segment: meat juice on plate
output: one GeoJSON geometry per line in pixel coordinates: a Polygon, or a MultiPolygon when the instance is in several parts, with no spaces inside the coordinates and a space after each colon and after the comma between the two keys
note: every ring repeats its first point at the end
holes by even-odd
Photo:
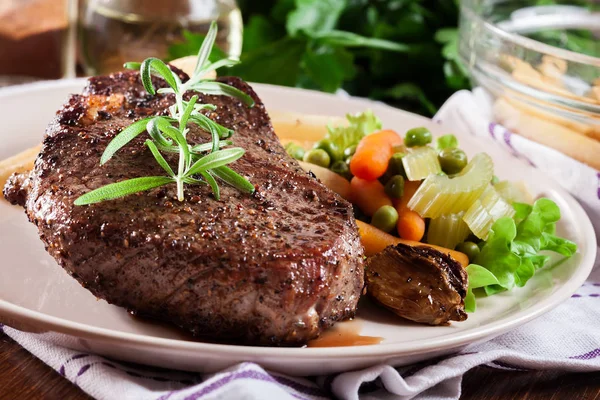
{"type": "Polygon", "coordinates": [[[174,45],[187,42],[186,35],[203,35],[192,40],[198,46],[213,20],[217,21],[219,30],[216,42],[217,47],[231,57],[238,58],[241,52],[243,23],[240,12],[234,1],[226,0],[203,1],[197,0],[177,0],[168,2],[153,0],[89,0],[83,2],[79,12],[79,22],[80,53],[83,60],[86,74],[90,75],[105,74],[122,70],[123,64],[130,61],[141,61],[149,57],[164,59],[170,58],[169,48],[174,45]]]}

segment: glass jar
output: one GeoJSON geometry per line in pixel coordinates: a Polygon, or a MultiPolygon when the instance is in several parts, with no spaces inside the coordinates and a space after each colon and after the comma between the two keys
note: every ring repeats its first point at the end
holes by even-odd
{"type": "Polygon", "coordinates": [[[198,49],[202,39],[213,20],[217,21],[219,30],[216,45],[231,57],[238,58],[241,52],[243,23],[240,12],[234,0],[80,0],[79,21],[79,32],[80,52],[86,74],[92,75],[105,74],[121,70],[126,61],[141,61],[150,56],[168,60],[177,57],[179,52],[194,48],[198,49]]]}
{"type": "Polygon", "coordinates": [[[52,79],[74,76],[74,53],[75,49],[70,21],[76,0],[2,0],[0,4],[0,85],[21,83],[39,79],[52,79]]]}
{"type": "Polygon", "coordinates": [[[514,132],[558,150],[600,171],[600,13],[583,6],[568,4],[539,5],[541,1],[503,0],[461,0],[459,52],[461,59],[470,70],[474,84],[487,89],[494,97],[492,113],[495,120],[514,132]]]}

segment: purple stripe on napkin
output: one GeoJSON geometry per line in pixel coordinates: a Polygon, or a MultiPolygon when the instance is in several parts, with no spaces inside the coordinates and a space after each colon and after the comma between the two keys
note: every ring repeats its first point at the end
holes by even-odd
{"type": "Polygon", "coordinates": [[[79,353],[75,355],[66,360],[59,368],[58,372],[63,376],[66,376],[66,365],[70,363],[72,361],[90,356],[90,354],[86,353],[79,353]]]}
{"type": "Polygon", "coordinates": [[[569,357],[570,359],[587,360],[593,359],[599,357],[600,357],[600,348],[597,348],[587,353],[580,355],[569,357]]]}
{"type": "Polygon", "coordinates": [[[591,293],[593,294],[582,295],[578,294],[574,294],[570,297],[573,298],[579,298],[590,297],[595,298],[600,297],[600,293],[591,293]]]}
{"type": "Polygon", "coordinates": [[[513,145],[511,141],[512,132],[505,128],[495,123],[490,123],[488,126],[488,130],[491,136],[495,140],[499,140],[496,136],[496,128],[502,128],[502,138],[504,142],[510,151],[511,154],[515,157],[523,160],[527,162],[530,166],[536,167],[536,165],[524,154],[518,151],[513,145]]]}
{"type": "Polygon", "coordinates": [[[493,139],[495,140],[496,138],[495,133],[495,129],[497,125],[496,123],[490,123],[488,127],[488,131],[493,139]]]}
{"type": "MultiPolygon", "coordinates": [[[[290,386],[289,379],[282,380],[279,382],[273,377],[265,373],[251,370],[247,370],[224,375],[219,379],[204,387],[195,392],[191,393],[185,397],[185,400],[196,400],[204,397],[230,383],[237,380],[247,379],[273,383],[282,385],[308,395],[323,395],[319,391],[312,387],[293,381],[293,386],[290,386]]],[[[158,398],[157,400],[166,400],[173,394],[187,389],[181,389],[181,390],[170,392],[158,398]]],[[[299,399],[308,399],[293,393],[289,393],[293,396],[299,399]]]]}
{"type": "Polygon", "coordinates": [[[511,139],[512,133],[506,129],[505,128],[503,135],[503,137],[504,141],[509,148],[513,154],[513,155],[526,161],[530,166],[535,167],[537,166],[525,155],[519,152],[512,144],[511,139]]]}
{"type": "Polygon", "coordinates": [[[85,373],[86,371],[90,369],[90,367],[94,364],[88,364],[81,367],[76,376],[79,377],[85,373]]]}

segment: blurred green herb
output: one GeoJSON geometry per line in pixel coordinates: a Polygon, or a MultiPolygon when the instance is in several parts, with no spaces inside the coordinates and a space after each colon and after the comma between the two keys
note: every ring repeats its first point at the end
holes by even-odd
{"type": "MultiPolygon", "coordinates": [[[[228,71],[250,81],[300,87],[333,92],[341,88],[353,95],[374,98],[431,117],[448,97],[457,90],[471,88],[467,70],[460,62],[458,52],[458,0],[266,0],[260,1],[238,0],[245,23],[241,64],[228,71]]],[[[598,42],[588,31],[564,31],[550,30],[531,35],[535,39],[585,54],[596,55],[600,53],[598,42]]],[[[202,37],[187,33],[184,41],[169,51],[172,58],[194,54],[202,37]]],[[[498,3],[498,13],[505,9],[506,17],[515,9],[511,2],[505,7],[498,3]]],[[[559,0],[539,0],[539,6],[566,3],[559,0]]],[[[569,0],[569,2],[592,7],[589,0],[569,0]]]]}
{"type": "MultiPolygon", "coordinates": [[[[354,95],[374,98],[426,115],[432,115],[454,90],[469,86],[461,68],[454,65],[456,57],[446,60],[442,50],[447,44],[436,41],[435,34],[441,28],[456,28],[458,11],[455,0],[268,0],[260,1],[238,0],[245,22],[241,63],[227,72],[249,81],[299,87],[333,92],[343,89],[354,95]]],[[[202,37],[186,32],[183,42],[171,47],[169,55],[173,58],[194,54],[202,37]]]]}

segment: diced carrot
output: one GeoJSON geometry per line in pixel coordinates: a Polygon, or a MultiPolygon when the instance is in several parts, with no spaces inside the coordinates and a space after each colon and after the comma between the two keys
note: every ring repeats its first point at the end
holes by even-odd
{"type": "Polygon", "coordinates": [[[368,136],[376,135],[387,140],[390,146],[398,146],[403,145],[404,142],[401,136],[396,132],[392,130],[383,130],[368,136]]]}
{"type": "Polygon", "coordinates": [[[392,205],[392,202],[385,192],[384,187],[378,180],[367,180],[354,176],[351,181],[350,186],[351,191],[350,194],[351,202],[360,208],[366,215],[371,216],[381,207],[385,205],[392,205]]]}
{"type": "Polygon", "coordinates": [[[407,240],[419,241],[423,238],[425,231],[425,221],[419,214],[409,209],[407,205],[410,200],[420,186],[421,181],[405,181],[404,192],[402,198],[394,201],[394,205],[398,213],[397,231],[400,237],[407,240]]]}
{"type": "Polygon", "coordinates": [[[449,254],[454,259],[460,263],[465,268],[469,263],[468,258],[464,253],[442,247],[399,238],[380,230],[369,224],[357,220],[356,222],[358,226],[362,245],[365,249],[365,255],[370,256],[374,255],[384,250],[386,247],[400,243],[411,246],[424,247],[428,247],[433,248],[445,254],[449,254]]]}
{"type": "Polygon", "coordinates": [[[403,207],[401,214],[399,211],[397,226],[397,230],[400,237],[407,240],[419,241],[423,238],[425,231],[425,222],[423,218],[417,213],[413,211],[403,207]]]}
{"type": "Polygon", "coordinates": [[[350,162],[350,169],[353,175],[366,180],[374,180],[379,178],[386,172],[389,161],[393,153],[393,146],[402,143],[401,137],[393,131],[385,130],[364,137],[359,143],[355,152],[350,162]]]}

